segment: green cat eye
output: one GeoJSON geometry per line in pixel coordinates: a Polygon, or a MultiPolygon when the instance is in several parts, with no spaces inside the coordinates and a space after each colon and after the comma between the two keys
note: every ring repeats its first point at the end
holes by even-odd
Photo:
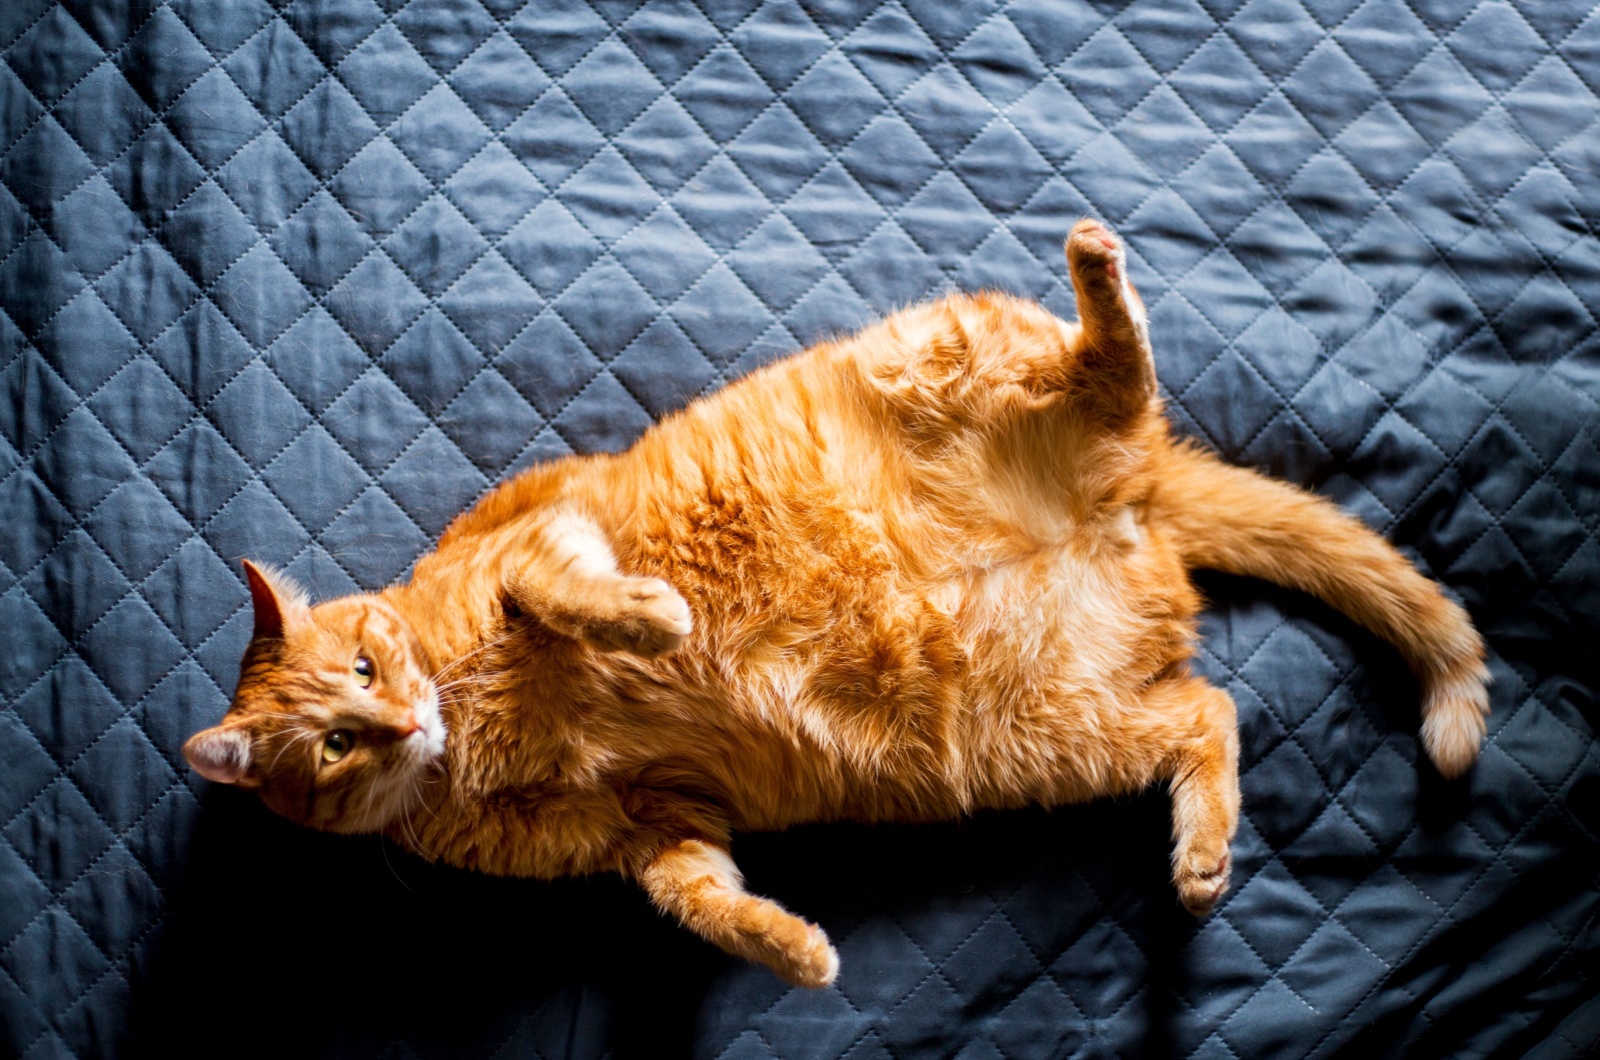
{"type": "Polygon", "coordinates": [[[355,661],[353,668],[358,684],[364,688],[370,687],[374,679],[375,670],[370,660],[365,657],[358,657],[355,661]]]}
{"type": "Polygon", "coordinates": [[[353,733],[348,730],[337,730],[328,734],[323,744],[322,757],[325,762],[336,762],[343,758],[351,749],[355,741],[353,733]]]}

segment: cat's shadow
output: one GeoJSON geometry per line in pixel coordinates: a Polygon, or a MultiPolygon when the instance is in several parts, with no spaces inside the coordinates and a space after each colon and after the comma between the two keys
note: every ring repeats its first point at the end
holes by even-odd
{"type": "MultiPolygon", "coordinates": [[[[958,1021],[1000,1009],[1041,973],[1067,982],[1071,968],[1048,967],[1057,955],[1105,936],[1139,963],[1112,974],[1144,987],[1139,1016],[1145,1056],[1182,1052],[1184,949],[1201,927],[1176,904],[1168,877],[1170,803],[1164,791],[1056,810],[985,813],[959,824],[920,826],[806,826],[778,835],[740,836],[734,851],[751,887],[826,927],[845,959],[838,987],[850,1007],[790,992],[769,972],[732,960],[656,913],[633,885],[612,877],[544,882],[488,878],[410,858],[376,839],[319,835],[278,820],[246,792],[209,790],[188,843],[182,878],[169,890],[163,928],[133,976],[134,1055],[411,1056],[596,1056],[661,1058],[716,1053],[774,1005],[800,1020],[897,1011],[919,986],[952,991],[958,1021]],[[969,986],[953,953],[972,931],[999,917],[1031,950],[1008,959],[1001,927],[973,944],[983,965],[969,986]]],[[[1207,577],[1201,587],[1222,606],[1209,615],[1207,635],[1224,652],[1226,600],[1241,599],[1270,607],[1254,620],[1300,615],[1365,661],[1357,699],[1374,706],[1378,731],[1406,732],[1416,725],[1415,690],[1396,656],[1314,601],[1259,585],[1242,594],[1237,579],[1207,577]]],[[[1464,791],[1423,769],[1414,813],[1426,830],[1446,827],[1463,813],[1464,791]]],[[[1235,868],[1235,891],[1254,869],[1245,850],[1235,868]]]]}
{"type": "MultiPolygon", "coordinates": [[[[278,820],[241,792],[219,789],[204,798],[180,883],[170,894],[163,927],[134,983],[133,1055],[334,1056],[598,1056],[659,1058],[714,1053],[789,990],[769,972],[732,960],[656,913],[634,886],[612,876],[545,882],[491,878],[419,861],[373,838],[320,835],[278,820]]],[[[954,826],[806,826],[783,834],[740,836],[735,851],[751,887],[824,924],[846,955],[839,988],[857,1004],[927,979],[927,965],[900,984],[901,968],[874,967],[855,944],[885,929],[924,937],[927,924],[964,934],[991,917],[997,901],[1013,900],[1015,929],[1027,935],[1030,915],[1061,942],[1111,910],[1140,949],[1177,951],[1194,929],[1172,899],[1166,876],[1168,803],[1159,790],[1138,798],[1056,810],[988,813],[954,826]]],[[[1145,952],[1149,975],[1162,976],[1161,952],[1145,952]]],[[[1153,1018],[1150,1033],[1159,1040],[1165,1020],[1153,1018]]]]}

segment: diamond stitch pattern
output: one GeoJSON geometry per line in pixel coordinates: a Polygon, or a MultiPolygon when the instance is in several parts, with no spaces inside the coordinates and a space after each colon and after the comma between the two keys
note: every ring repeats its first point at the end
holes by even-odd
{"type": "Polygon", "coordinates": [[[1575,0],[1141,0],[1117,4],[1031,0],[253,0],[17,0],[0,11],[0,494],[9,517],[0,566],[0,1055],[89,1057],[182,1054],[252,1022],[242,1055],[793,1058],[1114,1056],[1583,1055],[1600,1048],[1600,769],[1593,642],[1600,629],[1600,192],[1596,192],[1600,15],[1575,0]],[[845,959],[837,986],[810,994],[722,956],[658,917],[621,881],[506,882],[418,864],[372,841],[302,833],[189,772],[178,748],[225,709],[249,624],[239,558],[281,563],[325,597],[398,579],[451,517],[503,475],[548,455],[622,449],[655,419],[781,353],[947,288],[1006,288],[1069,309],[1059,238],[1085,212],[1120,225],[1149,308],[1163,391],[1176,424],[1229,456],[1324,491],[1398,542],[1470,609],[1490,642],[1494,709],[1482,762],[1452,786],[1418,760],[1416,688],[1392,654],[1317,603],[1263,585],[1209,576],[1200,668],[1240,703],[1245,803],[1232,892],[1205,923],[1181,913],[1168,886],[1165,795],[924,828],[810,827],[738,842],[749,883],[826,926],[845,959]],[[294,1020],[272,1018],[285,999],[271,967],[295,964],[294,1020]]]}

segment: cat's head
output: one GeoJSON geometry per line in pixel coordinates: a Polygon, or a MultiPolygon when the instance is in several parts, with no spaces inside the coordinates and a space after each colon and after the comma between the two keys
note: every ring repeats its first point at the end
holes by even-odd
{"type": "Polygon", "coordinates": [[[381,595],[356,595],[309,606],[305,594],[284,575],[245,562],[254,609],[255,631],[243,660],[237,692],[221,723],[189,738],[183,750],[192,767],[209,780],[255,789],[270,809],[298,823],[336,832],[367,832],[382,829],[418,797],[431,763],[443,753],[445,736],[437,691],[422,663],[422,649],[407,622],[381,595]]]}

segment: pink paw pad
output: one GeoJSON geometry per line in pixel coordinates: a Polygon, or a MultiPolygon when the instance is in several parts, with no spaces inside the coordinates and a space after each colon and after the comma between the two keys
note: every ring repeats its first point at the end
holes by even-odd
{"type": "Polygon", "coordinates": [[[1120,267],[1117,260],[1121,253],[1121,244],[1108,228],[1097,222],[1084,222],[1075,228],[1073,235],[1080,239],[1098,244],[1098,250],[1093,255],[1098,258],[1100,250],[1106,253],[1106,257],[1096,263],[1105,268],[1108,276],[1114,281],[1120,277],[1120,267]]]}

